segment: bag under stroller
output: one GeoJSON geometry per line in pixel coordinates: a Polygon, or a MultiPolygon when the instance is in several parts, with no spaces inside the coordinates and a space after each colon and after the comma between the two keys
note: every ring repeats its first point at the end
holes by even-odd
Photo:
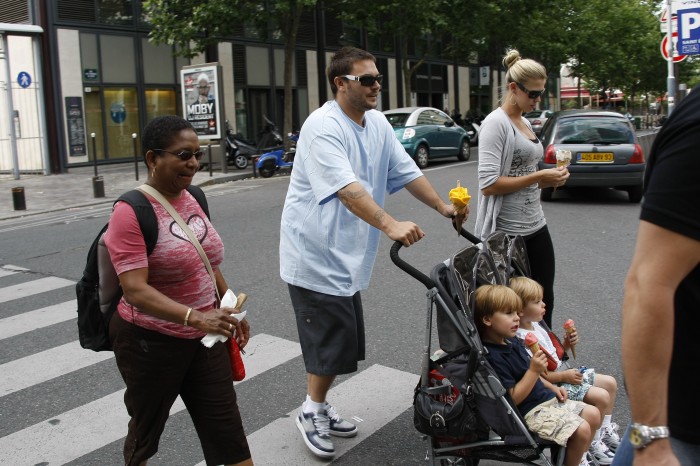
{"type": "Polygon", "coordinates": [[[414,395],[414,423],[417,430],[425,435],[429,442],[427,457],[434,465],[475,465],[482,459],[538,465],[563,464],[564,449],[556,444],[542,440],[528,430],[515,405],[485,357],[486,352],[477,333],[473,318],[474,291],[482,284],[507,284],[510,277],[531,274],[524,242],[520,237],[510,238],[499,231],[488,237],[484,242],[462,229],[461,234],[472,243],[434,267],[429,277],[401,259],[398,253],[403,244],[395,242],[391,250],[391,259],[401,269],[421,282],[427,289],[427,324],[422,358],[421,377],[414,395]],[[433,311],[437,330],[440,358],[433,355],[432,341],[433,311]],[[548,456],[544,454],[547,448],[552,453],[548,456]]]}

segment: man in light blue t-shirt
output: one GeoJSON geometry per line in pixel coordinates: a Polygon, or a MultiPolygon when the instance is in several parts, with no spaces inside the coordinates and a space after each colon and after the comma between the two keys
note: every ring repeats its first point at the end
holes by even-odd
{"type": "Polygon", "coordinates": [[[376,256],[381,232],[409,247],[425,235],[418,225],[409,221],[398,221],[382,209],[386,196],[406,187],[414,197],[449,219],[455,215],[454,207],[442,200],[400,144],[384,115],[376,110],[382,77],[378,72],[373,55],[357,48],[347,47],[338,51],[331,59],[327,73],[335,99],[313,112],[304,123],[296,149],[295,162],[281,220],[280,275],[288,284],[307,373],[307,397],[299,411],[296,422],[306,444],[318,456],[329,458],[336,454],[330,435],[349,437],[357,435],[357,427],[339,416],[333,407],[326,402],[326,396],[336,376],[357,371],[357,362],[365,358],[365,335],[360,291],[367,288],[376,256]]]}

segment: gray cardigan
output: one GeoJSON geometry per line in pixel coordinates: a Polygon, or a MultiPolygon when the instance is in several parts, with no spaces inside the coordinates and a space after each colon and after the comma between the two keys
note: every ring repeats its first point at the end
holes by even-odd
{"type": "MultiPolygon", "coordinates": [[[[500,176],[508,176],[511,167],[515,144],[516,130],[509,117],[502,108],[498,107],[487,116],[484,120],[479,133],[479,147],[478,178],[479,186],[477,215],[475,229],[475,235],[483,239],[496,230],[496,220],[500,212],[504,196],[500,195],[483,196],[482,190],[495,183],[500,176]]],[[[521,119],[530,127],[529,123],[525,118],[521,119]]]]}

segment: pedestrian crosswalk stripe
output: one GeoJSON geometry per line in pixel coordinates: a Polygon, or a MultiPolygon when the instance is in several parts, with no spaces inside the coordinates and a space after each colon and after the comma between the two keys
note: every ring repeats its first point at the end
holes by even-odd
{"type": "MultiPolygon", "coordinates": [[[[374,365],[340,384],[329,392],[328,400],[344,418],[349,419],[353,417],[361,418],[362,422],[358,424],[358,436],[351,438],[332,438],[336,452],[335,459],[340,457],[412,406],[413,392],[419,376],[410,373],[380,365],[374,365]]],[[[252,459],[256,466],[275,466],[281,464],[281,457],[286,466],[317,466],[320,461],[306,446],[295,424],[298,408],[248,436],[252,459]]],[[[204,461],[196,466],[205,466],[204,461]]]]}
{"type": "Polygon", "coordinates": [[[3,277],[16,274],[16,273],[29,271],[29,269],[11,265],[6,265],[1,267],[0,268],[0,278],[3,277]]]}
{"type": "Polygon", "coordinates": [[[0,303],[1,303],[57,289],[69,286],[75,286],[75,281],[68,280],[56,277],[47,277],[14,285],[2,288],[0,288],[0,303]]]}
{"type": "Polygon", "coordinates": [[[96,352],[83,349],[77,340],[69,343],[59,346],[0,365],[0,398],[15,392],[61,376],[113,357],[113,352],[96,352]]]}
{"type": "Polygon", "coordinates": [[[2,319],[0,319],[0,340],[16,336],[25,333],[69,320],[77,316],[77,300],[72,300],[16,315],[2,319]]]}
{"type": "MultiPolygon", "coordinates": [[[[0,464],[24,465],[49,464],[65,464],[100,448],[125,436],[129,418],[123,403],[124,389],[1,438],[0,439],[0,464]]],[[[246,348],[244,359],[247,374],[246,381],[262,373],[301,355],[299,343],[264,334],[253,336],[246,348]]],[[[169,413],[174,414],[185,409],[184,404],[179,397],[169,413]]],[[[93,352],[83,349],[83,355],[93,352]]]]}

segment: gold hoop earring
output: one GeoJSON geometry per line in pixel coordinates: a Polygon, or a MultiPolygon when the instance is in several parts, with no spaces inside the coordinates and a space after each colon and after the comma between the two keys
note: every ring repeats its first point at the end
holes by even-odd
{"type": "Polygon", "coordinates": [[[514,95],[512,93],[511,95],[511,99],[509,103],[513,106],[517,106],[518,105],[514,95]]]}
{"type": "Polygon", "coordinates": [[[156,168],[155,165],[152,171],[152,174],[151,174],[154,179],[156,175],[156,168]]]}

